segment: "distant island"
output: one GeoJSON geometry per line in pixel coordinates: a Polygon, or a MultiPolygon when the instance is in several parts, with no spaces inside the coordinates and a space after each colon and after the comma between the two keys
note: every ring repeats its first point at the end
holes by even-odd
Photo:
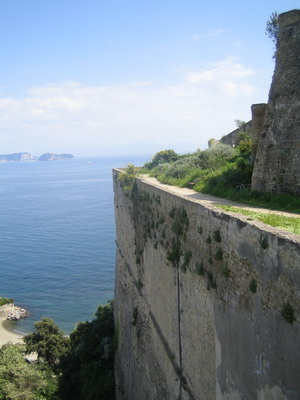
{"type": "Polygon", "coordinates": [[[38,158],[33,156],[29,153],[27,152],[23,152],[21,153],[17,153],[0,155],[0,162],[23,162],[36,161],[37,159],[38,158]]]}
{"type": "Polygon", "coordinates": [[[0,155],[0,163],[11,162],[24,162],[45,161],[65,160],[69,160],[74,159],[74,155],[70,154],[62,154],[46,153],[40,156],[41,157],[32,156],[30,153],[26,152],[19,152],[21,153],[6,154],[0,155]]]}
{"type": "Polygon", "coordinates": [[[39,157],[38,161],[46,161],[63,160],[69,160],[74,159],[74,156],[71,154],[60,154],[46,153],[39,157]]]}

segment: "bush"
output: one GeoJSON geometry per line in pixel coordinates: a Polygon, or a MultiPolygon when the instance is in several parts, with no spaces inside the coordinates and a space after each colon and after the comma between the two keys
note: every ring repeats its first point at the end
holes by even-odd
{"type": "Polygon", "coordinates": [[[117,341],[114,332],[113,309],[113,302],[109,302],[107,305],[99,307],[95,315],[96,317],[93,321],[89,322],[79,323],[77,327],[70,335],[70,348],[67,354],[62,358],[61,365],[61,369],[62,373],[59,384],[59,389],[62,400],[92,400],[96,399],[111,400],[115,399],[114,376],[114,353],[117,341]]]}
{"type": "Polygon", "coordinates": [[[294,310],[290,303],[288,302],[284,304],[281,311],[281,315],[283,319],[287,322],[291,324],[295,321],[294,310]]]}
{"type": "Polygon", "coordinates": [[[14,303],[14,299],[10,298],[0,297],[0,307],[5,305],[14,303]]]}
{"type": "Polygon", "coordinates": [[[161,164],[174,162],[175,161],[179,158],[178,154],[174,152],[176,151],[169,149],[171,150],[164,150],[159,152],[155,154],[151,161],[145,164],[145,167],[148,169],[152,169],[157,166],[161,164]]]}

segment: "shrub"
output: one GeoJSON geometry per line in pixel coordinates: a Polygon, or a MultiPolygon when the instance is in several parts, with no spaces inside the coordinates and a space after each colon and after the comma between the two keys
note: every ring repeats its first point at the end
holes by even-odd
{"type": "Polygon", "coordinates": [[[14,299],[10,298],[0,297],[0,307],[8,304],[12,304],[14,301],[14,299]]]}
{"type": "Polygon", "coordinates": [[[256,293],[257,289],[257,284],[255,278],[252,278],[249,284],[249,289],[252,293],[256,293]]]}
{"type": "Polygon", "coordinates": [[[213,237],[216,242],[221,242],[221,238],[220,231],[219,228],[217,231],[216,229],[213,233],[213,237]]]}
{"type": "Polygon", "coordinates": [[[223,266],[221,267],[221,271],[222,275],[226,278],[229,278],[230,276],[230,268],[229,270],[228,266],[223,266]]]}
{"type": "Polygon", "coordinates": [[[258,240],[259,243],[262,248],[265,249],[268,247],[268,238],[262,234],[261,234],[258,240]]]}
{"type": "Polygon", "coordinates": [[[196,263],[196,270],[199,276],[200,275],[204,275],[204,267],[203,262],[199,263],[196,263]]]}
{"type": "Polygon", "coordinates": [[[180,242],[174,239],[173,238],[171,251],[168,251],[167,254],[167,260],[171,262],[172,263],[174,267],[178,266],[180,259],[180,258],[182,254],[180,242]]]}
{"type": "Polygon", "coordinates": [[[290,303],[288,302],[284,304],[281,311],[281,315],[283,319],[287,322],[291,324],[295,321],[294,310],[290,303]]]}
{"type": "Polygon", "coordinates": [[[212,289],[216,289],[217,287],[216,280],[215,280],[211,271],[209,271],[207,275],[208,280],[207,284],[207,288],[208,290],[212,289]]]}
{"type": "Polygon", "coordinates": [[[125,193],[129,194],[132,191],[135,180],[136,177],[139,171],[139,168],[135,167],[133,164],[129,164],[122,172],[118,174],[117,179],[123,189],[125,193]]]}
{"type": "Polygon", "coordinates": [[[157,166],[161,164],[174,162],[175,161],[177,160],[179,156],[178,155],[174,150],[168,149],[170,150],[164,150],[159,152],[155,154],[151,161],[145,164],[145,168],[150,169],[152,169],[157,166]]]}
{"type": "Polygon", "coordinates": [[[221,261],[223,260],[223,250],[220,248],[218,248],[214,258],[216,259],[214,260],[221,261]]]}

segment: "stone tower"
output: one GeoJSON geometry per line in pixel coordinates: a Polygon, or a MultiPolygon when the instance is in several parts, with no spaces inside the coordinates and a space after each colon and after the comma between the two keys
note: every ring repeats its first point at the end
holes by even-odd
{"type": "Polygon", "coordinates": [[[300,195],[300,10],[293,10],[279,15],[279,34],[276,55],[276,64],[260,139],[257,150],[252,180],[252,189],[261,191],[293,194],[300,195]]]}

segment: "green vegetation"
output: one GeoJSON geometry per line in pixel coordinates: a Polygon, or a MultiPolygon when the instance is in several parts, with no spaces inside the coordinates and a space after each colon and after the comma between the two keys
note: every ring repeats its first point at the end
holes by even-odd
{"type": "Polygon", "coordinates": [[[119,182],[125,193],[129,194],[132,190],[134,185],[135,179],[139,171],[139,169],[132,164],[129,164],[123,171],[123,172],[118,175],[117,180],[119,182]]]}
{"type": "Polygon", "coordinates": [[[58,385],[57,383],[57,379],[52,373],[50,369],[40,364],[29,364],[25,359],[25,345],[15,345],[8,343],[0,348],[0,400],[38,400],[43,399],[54,400],[58,399],[57,394],[58,385]]]}
{"type": "Polygon", "coordinates": [[[275,45],[277,44],[279,31],[278,18],[278,14],[275,10],[270,16],[266,24],[266,30],[265,32],[268,37],[273,41],[275,45]]]}
{"type": "Polygon", "coordinates": [[[56,369],[60,360],[61,356],[67,352],[68,348],[68,339],[64,337],[64,333],[59,329],[52,319],[46,317],[39,321],[34,324],[36,331],[25,336],[24,339],[26,346],[26,350],[28,354],[35,352],[38,354],[38,359],[40,363],[45,363],[51,368],[56,369]]]}
{"type": "Polygon", "coordinates": [[[268,240],[266,236],[262,234],[261,234],[259,238],[258,237],[258,242],[263,249],[266,249],[268,246],[268,240]]]}
{"type": "Polygon", "coordinates": [[[198,275],[205,275],[203,274],[205,273],[204,266],[203,262],[199,263],[196,263],[196,270],[198,275]]]}
{"type": "Polygon", "coordinates": [[[215,230],[213,233],[213,237],[216,242],[221,242],[221,239],[220,230],[215,230]]]}
{"type": "Polygon", "coordinates": [[[171,262],[175,268],[176,267],[177,267],[180,261],[180,258],[182,254],[180,242],[177,240],[173,239],[172,244],[171,251],[168,251],[167,254],[167,260],[171,262]]]}
{"type": "Polygon", "coordinates": [[[277,228],[286,230],[295,234],[300,234],[300,217],[290,217],[288,216],[269,213],[265,213],[253,211],[231,206],[227,206],[217,205],[221,208],[226,211],[234,212],[239,213],[245,215],[249,217],[249,219],[258,220],[264,223],[277,228]]]}
{"type": "Polygon", "coordinates": [[[284,304],[281,311],[281,315],[283,319],[287,322],[291,324],[295,321],[294,310],[292,306],[289,302],[288,302],[284,304]]]}
{"type": "Polygon", "coordinates": [[[257,283],[255,279],[256,278],[252,278],[249,285],[249,289],[252,293],[256,293],[257,289],[257,283]]]}
{"type": "Polygon", "coordinates": [[[214,289],[216,289],[217,288],[217,284],[215,278],[214,280],[213,274],[210,270],[207,274],[207,279],[208,277],[207,284],[207,290],[214,289]]]}
{"type": "Polygon", "coordinates": [[[216,259],[214,260],[221,261],[223,260],[223,250],[220,248],[218,248],[214,258],[216,259]]]}
{"type": "Polygon", "coordinates": [[[93,320],[89,322],[79,323],[68,339],[50,318],[44,318],[35,324],[35,332],[24,337],[25,345],[19,345],[7,344],[0,348],[0,400],[92,400],[96,399],[111,400],[115,399],[114,378],[114,354],[118,341],[118,325],[114,333],[113,308],[113,302],[109,302],[107,305],[99,307],[93,320]],[[35,351],[38,355],[38,362],[31,364],[27,363],[24,355],[35,351]]]}
{"type": "Polygon", "coordinates": [[[251,152],[251,142],[247,133],[241,132],[238,139],[236,148],[221,144],[217,144],[203,151],[197,150],[196,152],[182,155],[178,155],[168,158],[160,158],[157,153],[153,158],[154,162],[146,163],[142,172],[147,173],[151,176],[156,177],[160,182],[173,185],[192,188],[196,191],[210,194],[219,197],[225,198],[243,203],[266,208],[291,212],[300,213],[300,202],[299,197],[287,194],[266,193],[255,191],[251,191],[250,187],[254,161],[251,152]]]}
{"type": "Polygon", "coordinates": [[[4,298],[6,297],[0,297],[0,307],[5,305],[8,304],[12,304],[14,301],[14,299],[4,298]]]}
{"type": "Polygon", "coordinates": [[[188,252],[185,252],[183,256],[184,260],[183,264],[182,264],[181,268],[183,272],[187,272],[186,271],[189,265],[190,261],[192,257],[192,255],[191,251],[186,251],[188,252]]]}
{"type": "Polygon", "coordinates": [[[222,275],[226,278],[228,279],[230,276],[230,270],[228,266],[222,266],[220,270],[222,275]]]}
{"type": "Polygon", "coordinates": [[[175,150],[164,150],[155,154],[151,161],[146,164],[146,168],[152,169],[157,166],[164,163],[169,163],[173,162],[177,160],[179,156],[173,151],[175,150]]]}
{"type": "Polygon", "coordinates": [[[61,376],[59,382],[59,392],[62,400],[92,400],[97,399],[110,400],[114,399],[114,352],[117,339],[114,335],[113,308],[113,302],[109,302],[106,306],[100,306],[95,314],[95,319],[90,322],[85,322],[79,323],[75,330],[71,333],[69,341],[69,350],[61,359],[60,367],[61,369],[61,376]]]}

